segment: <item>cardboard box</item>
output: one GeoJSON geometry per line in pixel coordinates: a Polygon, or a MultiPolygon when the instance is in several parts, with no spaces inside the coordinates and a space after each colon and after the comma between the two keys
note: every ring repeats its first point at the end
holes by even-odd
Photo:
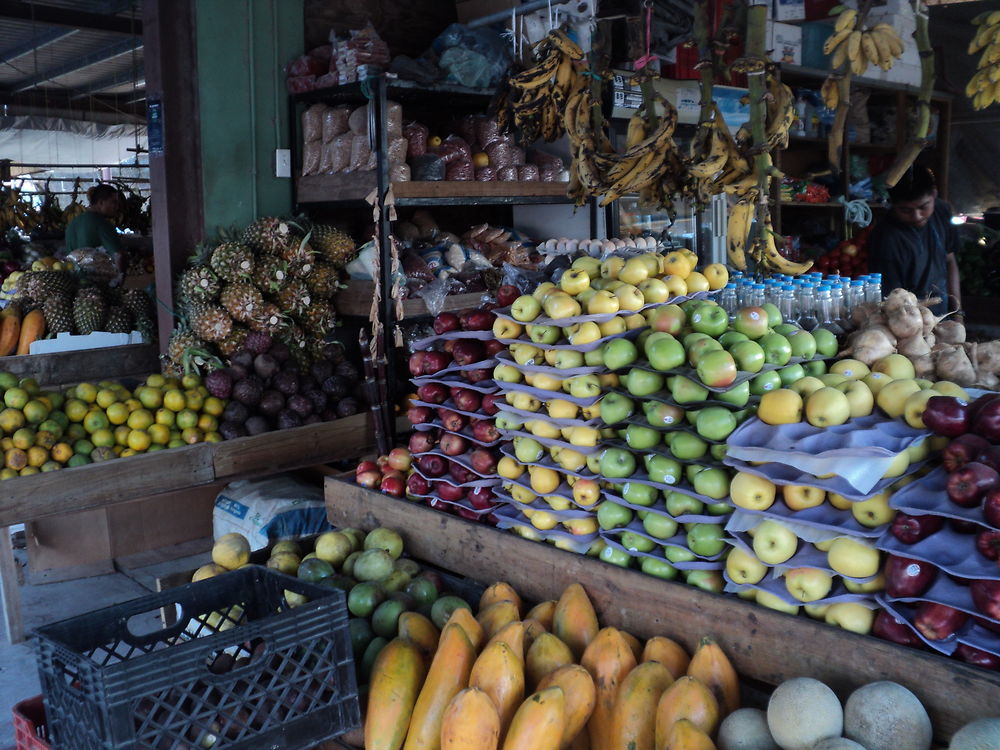
{"type": "Polygon", "coordinates": [[[771,51],[771,58],[776,62],[797,65],[802,65],[802,30],[800,26],[778,22],[770,22],[768,32],[768,47],[771,51]]]}
{"type": "Polygon", "coordinates": [[[521,5],[521,0],[457,0],[456,5],[457,19],[459,23],[467,23],[472,20],[504,11],[510,12],[512,8],[521,5]]]}
{"type": "Polygon", "coordinates": [[[792,21],[805,20],[806,16],[806,11],[805,0],[774,0],[772,14],[772,18],[777,21],[792,21]]]}

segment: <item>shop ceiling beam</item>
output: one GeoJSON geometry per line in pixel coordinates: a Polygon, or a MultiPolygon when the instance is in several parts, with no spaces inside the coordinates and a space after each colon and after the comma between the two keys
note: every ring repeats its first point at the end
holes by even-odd
{"type": "Polygon", "coordinates": [[[5,64],[24,56],[32,53],[53,43],[64,40],[78,33],[77,29],[60,29],[55,30],[35,35],[22,44],[0,52],[0,64],[5,64]]]}
{"type": "Polygon", "coordinates": [[[88,84],[82,87],[71,90],[70,95],[70,100],[78,100],[124,84],[136,82],[136,89],[144,88],[144,65],[140,62],[137,67],[116,73],[88,84]]]}
{"type": "Polygon", "coordinates": [[[69,8],[30,3],[17,0],[0,0],[0,19],[34,22],[39,24],[142,36],[142,20],[120,17],[114,14],[130,7],[131,3],[109,3],[110,12],[106,14],[76,10],[69,8]]]}
{"type": "Polygon", "coordinates": [[[15,94],[35,88],[45,83],[109,60],[128,54],[143,46],[143,41],[141,37],[134,37],[111,44],[65,64],[42,72],[35,76],[18,83],[11,89],[15,94]]]}

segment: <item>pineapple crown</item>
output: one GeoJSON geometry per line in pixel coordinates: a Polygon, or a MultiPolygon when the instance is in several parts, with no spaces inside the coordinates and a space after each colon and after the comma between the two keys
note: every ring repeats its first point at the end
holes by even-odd
{"type": "Polygon", "coordinates": [[[188,261],[188,266],[201,266],[208,265],[210,258],[215,246],[213,243],[203,241],[195,247],[188,261]]]}

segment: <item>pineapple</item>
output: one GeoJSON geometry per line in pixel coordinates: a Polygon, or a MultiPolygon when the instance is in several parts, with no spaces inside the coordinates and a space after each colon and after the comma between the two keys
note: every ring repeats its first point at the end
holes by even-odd
{"type": "Polygon", "coordinates": [[[132,314],[126,309],[120,306],[116,306],[109,309],[106,326],[105,327],[108,332],[115,333],[130,333],[133,328],[133,323],[132,314]]]}
{"type": "Polygon", "coordinates": [[[311,363],[310,356],[309,338],[305,333],[301,327],[293,323],[287,327],[282,336],[283,340],[289,348],[291,359],[303,370],[307,369],[311,363]]]}
{"type": "Polygon", "coordinates": [[[320,256],[337,267],[343,267],[353,258],[357,251],[355,244],[349,235],[330,225],[320,224],[313,224],[309,239],[312,246],[320,256]]]}
{"type": "Polygon", "coordinates": [[[258,252],[276,255],[281,255],[286,249],[293,236],[289,224],[281,219],[274,217],[264,217],[257,220],[247,227],[242,236],[241,241],[258,252]]]}
{"type": "Polygon", "coordinates": [[[134,314],[135,320],[135,328],[140,334],[145,342],[152,342],[156,340],[156,335],[155,322],[152,317],[142,311],[140,314],[134,314]]]}
{"type": "Polygon", "coordinates": [[[203,367],[214,369],[221,366],[221,362],[214,356],[207,351],[209,345],[190,330],[185,328],[176,328],[171,336],[164,359],[164,373],[171,376],[178,376],[192,372],[198,372],[203,367]]]}
{"type": "Polygon", "coordinates": [[[296,279],[291,279],[277,292],[275,301],[282,311],[297,316],[304,312],[312,302],[307,285],[303,281],[296,279]]]}
{"type": "Polygon", "coordinates": [[[102,329],[107,311],[107,305],[99,290],[92,288],[79,291],[73,304],[73,316],[76,329],[79,334],[86,335],[102,329]]]}
{"type": "Polygon", "coordinates": [[[236,282],[227,284],[223,287],[219,300],[221,305],[234,320],[245,323],[250,321],[255,315],[257,310],[263,303],[263,298],[259,290],[250,283],[236,282]]]}
{"type": "Polygon", "coordinates": [[[168,344],[166,357],[172,362],[178,365],[182,363],[185,353],[190,350],[203,350],[207,344],[191,331],[186,329],[178,328],[173,331],[168,344]]]}
{"type": "Polygon", "coordinates": [[[19,281],[19,289],[23,289],[27,295],[37,300],[43,301],[52,295],[61,294],[71,295],[76,287],[74,275],[64,271],[32,271],[24,274],[19,281]]]}
{"type": "Polygon", "coordinates": [[[239,281],[249,278],[253,271],[254,259],[252,251],[244,245],[232,242],[220,244],[213,252],[210,261],[212,270],[224,281],[239,281]]]}
{"type": "Polygon", "coordinates": [[[144,291],[140,289],[125,289],[122,294],[122,305],[127,309],[137,318],[143,315],[150,316],[152,311],[151,301],[148,294],[144,291]]]}
{"type": "Polygon", "coordinates": [[[252,281],[257,288],[265,293],[276,293],[284,284],[289,277],[288,264],[281,258],[271,255],[262,255],[257,258],[252,276],[252,281]]]}
{"type": "Polygon", "coordinates": [[[308,288],[312,297],[317,299],[324,300],[330,299],[337,291],[339,284],[339,275],[335,266],[329,263],[320,262],[316,264],[312,271],[305,279],[308,288]]]}
{"type": "Polygon", "coordinates": [[[219,350],[222,355],[226,357],[230,356],[243,347],[249,333],[249,330],[244,326],[234,324],[232,330],[228,336],[217,344],[219,350]]]}
{"type": "Polygon", "coordinates": [[[189,323],[193,332],[205,341],[214,342],[221,341],[231,334],[233,323],[232,318],[220,307],[212,305],[200,305],[192,308],[190,312],[189,323]]]}
{"type": "Polygon", "coordinates": [[[285,326],[287,321],[281,313],[280,309],[273,303],[265,303],[260,306],[256,315],[249,323],[249,327],[254,331],[263,332],[274,334],[282,330],[285,326]]]}
{"type": "Polygon", "coordinates": [[[316,301],[310,304],[301,317],[302,324],[311,337],[323,340],[336,326],[336,318],[333,310],[329,302],[316,301]]]}
{"type": "Polygon", "coordinates": [[[219,277],[209,266],[196,266],[185,269],[179,278],[178,287],[181,298],[194,302],[198,301],[207,302],[213,300],[218,295],[220,288],[219,277]]]}
{"type": "Polygon", "coordinates": [[[74,328],[73,299],[67,295],[58,294],[48,297],[44,302],[42,308],[47,330],[52,333],[68,332],[72,333],[74,328]]]}
{"type": "Polygon", "coordinates": [[[280,257],[288,263],[292,271],[304,267],[307,274],[315,263],[315,252],[304,238],[299,238],[293,236],[285,247],[280,251],[280,257]]]}

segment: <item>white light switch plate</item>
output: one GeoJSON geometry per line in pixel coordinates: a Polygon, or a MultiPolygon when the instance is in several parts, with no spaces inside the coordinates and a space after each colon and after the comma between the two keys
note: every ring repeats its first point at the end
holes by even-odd
{"type": "Polygon", "coordinates": [[[291,178],[291,157],[289,149],[276,149],[275,156],[275,175],[279,178],[291,178]]]}

